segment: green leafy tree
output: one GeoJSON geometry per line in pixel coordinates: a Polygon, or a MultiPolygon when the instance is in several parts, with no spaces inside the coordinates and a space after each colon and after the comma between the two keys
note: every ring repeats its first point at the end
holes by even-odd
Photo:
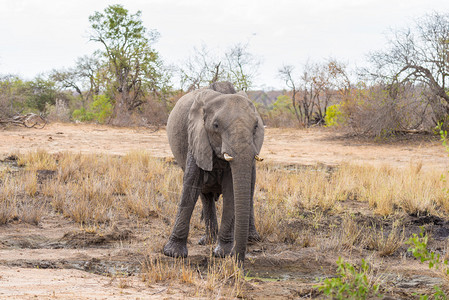
{"type": "Polygon", "coordinates": [[[22,112],[25,106],[26,100],[25,85],[24,81],[17,76],[11,75],[5,75],[0,78],[0,118],[8,118],[13,116],[14,114],[22,112]]]}
{"type": "Polygon", "coordinates": [[[115,124],[127,124],[132,111],[143,104],[145,93],[150,92],[162,98],[170,88],[168,83],[169,72],[165,70],[157,52],[152,48],[152,44],[156,41],[159,35],[157,31],[153,30],[148,31],[144,26],[141,17],[141,11],[131,15],[122,5],[110,5],[102,12],[96,12],[88,18],[91,26],[90,40],[101,43],[103,47],[103,54],[107,61],[107,68],[114,79],[111,83],[113,96],[115,101],[114,114],[116,120],[115,124]]]}
{"type": "Polygon", "coordinates": [[[46,79],[42,77],[38,77],[31,81],[27,81],[25,87],[27,96],[26,106],[31,109],[36,110],[40,112],[44,112],[47,104],[54,105],[56,101],[58,94],[55,86],[55,82],[49,79],[46,79]]]}
{"type": "Polygon", "coordinates": [[[40,76],[31,81],[24,81],[19,76],[8,75],[0,78],[0,117],[4,118],[11,117],[14,115],[30,112],[36,112],[45,113],[48,105],[54,105],[60,94],[57,89],[53,80],[40,76]]]}

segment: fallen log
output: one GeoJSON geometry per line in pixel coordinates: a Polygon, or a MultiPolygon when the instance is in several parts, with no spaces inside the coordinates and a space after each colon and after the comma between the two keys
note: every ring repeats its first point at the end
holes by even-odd
{"type": "Polygon", "coordinates": [[[41,129],[45,127],[47,123],[48,123],[46,119],[41,116],[34,113],[29,113],[25,115],[18,115],[14,116],[11,118],[4,119],[0,119],[0,125],[7,125],[9,124],[17,126],[22,126],[28,128],[34,128],[41,129]]]}

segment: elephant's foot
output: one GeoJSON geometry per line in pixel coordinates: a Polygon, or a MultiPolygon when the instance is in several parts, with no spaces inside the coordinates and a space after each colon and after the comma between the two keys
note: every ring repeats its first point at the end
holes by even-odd
{"type": "Polygon", "coordinates": [[[232,242],[227,242],[227,243],[219,241],[218,244],[214,250],[214,256],[217,257],[222,257],[228,256],[233,254],[233,249],[234,243],[232,242]]]}
{"type": "Polygon", "coordinates": [[[199,245],[206,245],[215,244],[216,240],[216,236],[211,236],[206,234],[202,236],[198,242],[199,245]]]}
{"type": "Polygon", "coordinates": [[[259,234],[258,233],[254,227],[254,229],[250,229],[248,236],[248,243],[251,244],[262,241],[261,240],[261,238],[259,234]]]}
{"type": "Polygon", "coordinates": [[[164,255],[177,258],[181,257],[183,258],[187,257],[188,253],[187,245],[186,244],[186,240],[176,238],[172,236],[169,239],[168,243],[164,246],[163,251],[164,255]]]}

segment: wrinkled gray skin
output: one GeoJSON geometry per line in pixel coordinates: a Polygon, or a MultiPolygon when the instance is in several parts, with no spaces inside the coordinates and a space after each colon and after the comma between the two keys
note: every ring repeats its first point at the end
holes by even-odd
{"type": "Polygon", "coordinates": [[[235,253],[238,260],[243,264],[248,239],[260,239],[254,225],[253,197],[256,174],[254,157],[258,154],[262,146],[264,135],[263,123],[254,106],[244,92],[235,93],[233,86],[227,82],[222,82],[192,92],[180,98],[171,113],[167,123],[167,133],[171,149],[175,158],[184,171],[183,186],[175,224],[168,242],[164,247],[164,254],[173,257],[186,257],[188,253],[186,246],[191,216],[198,197],[201,196],[203,207],[203,215],[206,222],[206,236],[201,242],[213,242],[218,228],[215,209],[215,201],[219,195],[223,194],[223,210],[221,223],[218,233],[218,242],[213,254],[221,257],[235,253]],[[232,156],[233,160],[229,162],[224,159],[224,152],[232,156]]]}

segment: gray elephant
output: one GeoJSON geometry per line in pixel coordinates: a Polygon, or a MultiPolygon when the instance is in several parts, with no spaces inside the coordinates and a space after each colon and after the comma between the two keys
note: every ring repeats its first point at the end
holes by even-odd
{"type": "Polygon", "coordinates": [[[254,224],[253,198],[256,174],[255,160],[261,160],[259,153],[263,143],[264,129],[262,121],[253,104],[244,92],[236,93],[233,86],[228,82],[220,82],[187,94],[178,100],[168,119],[167,126],[167,133],[171,149],[176,160],[184,172],[182,193],[173,230],[164,249],[164,255],[175,257],[186,257],[188,252],[186,243],[189,231],[190,219],[198,197],[201,196],[203,207],[203,215],[206,222],[206,236],[201,242],[211,242],[215,240],[215,236],[218,231],[218,243],[213,254],[221,257],[235,253],[238,260],[243,263],[248,239],[260,239],[254,224]],[[223,197],[223,212],[220,226],[218,230],[215,207],[215,201],[221,193],[223,197]]]}

